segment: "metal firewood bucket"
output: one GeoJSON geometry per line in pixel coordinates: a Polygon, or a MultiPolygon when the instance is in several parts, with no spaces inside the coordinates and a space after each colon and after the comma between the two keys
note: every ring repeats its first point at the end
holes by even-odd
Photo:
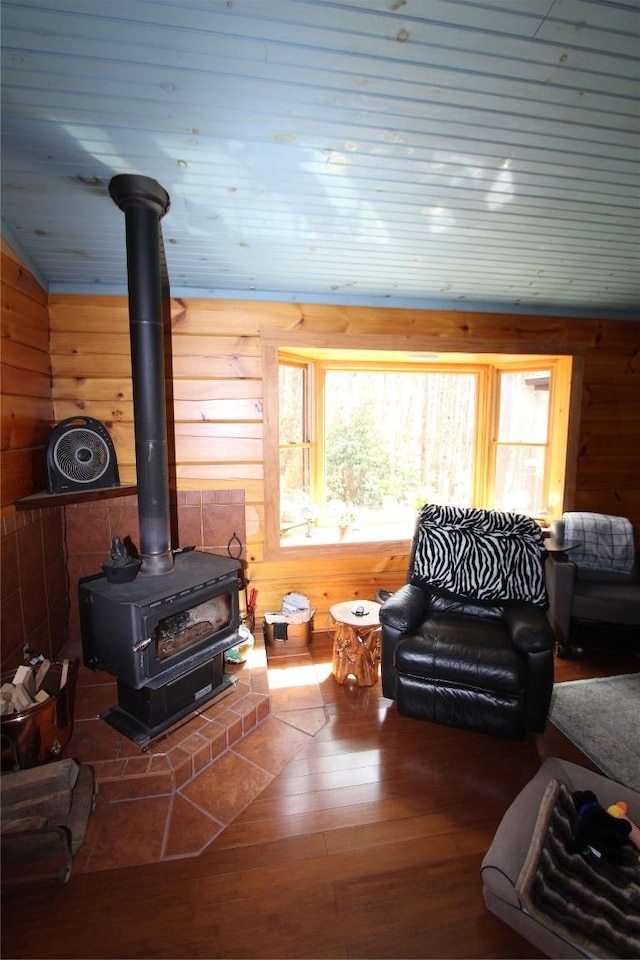
{"type": "MultiPolygon", "coordinates": [[[[59,758],[72,735],[77,667],[77,663],[70,663],[67,683],[57,694],[20,712],[4,715],[0,719],[1,771],[14,771],[33,767],[59,758]]],[[[2,675],[1,682],[11,682],[14,673],[2,675]]]]}

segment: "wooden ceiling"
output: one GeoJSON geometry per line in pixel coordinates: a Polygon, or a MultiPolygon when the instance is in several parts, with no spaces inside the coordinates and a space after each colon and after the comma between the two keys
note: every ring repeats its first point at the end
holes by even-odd
{"type": "Polygon", "coordinates": [[[123,293],[125,286],[124,218],[108,196],[108,180],[117,173],[137,173],[157,179],[171,195],[171,208],[161,224],[173,295],[507,311],[637,319],[640,301],[639,100],[640,5],[635,0],[114,0],[2,0],[2,214],[4,235],[51,292],[123,293]]]}

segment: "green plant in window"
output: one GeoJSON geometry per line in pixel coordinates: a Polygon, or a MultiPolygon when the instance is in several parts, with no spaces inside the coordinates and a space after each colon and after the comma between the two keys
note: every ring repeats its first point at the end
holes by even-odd
{"type": "Polygon", "coordinates": [[[326,482],[328,497],[361,507],[375,505],[381,502],[383,482],[391,474],[389,460],[380,441],[375,418],[370,403],[365,402],[347,410],[336,410],[326,435],[326,482]]]}
{"type": "Polygon", "coordinates": [[[356,519],[356,515],[354,511],[347,509],[340,514],[339,519],[339,526],[344,527],[349,527],[355,523],[356,519]]]}

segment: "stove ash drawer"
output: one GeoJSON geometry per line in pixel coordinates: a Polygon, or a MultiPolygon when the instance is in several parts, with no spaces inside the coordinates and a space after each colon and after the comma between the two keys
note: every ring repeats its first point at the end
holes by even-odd
{"type": "Polygon", "coordinates": [[[224,674],[223,654],[221,653],[177,678],[157,687],[150,685],[137,689],[132,688],[118,681],[118,703],[120,708],[147,726],[154,727],[164,722],[167,718],[195,708],[201,703],[206,703],[223,684],[224,674]]]}

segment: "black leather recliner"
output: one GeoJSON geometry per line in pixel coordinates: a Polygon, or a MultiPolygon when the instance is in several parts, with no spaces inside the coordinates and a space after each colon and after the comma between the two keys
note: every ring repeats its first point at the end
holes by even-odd
{"type": "Polygon", "coordinates": [[[381,665],[383,695],[396,701],[398,712],[406,716],[516,739],[523,738],[528,731],[544,731],[554,680],[554,635],[547,618],[543,566],[545,554],[542,533],[537,524],[526,516],[478,509],[425,505],[418,515],[410,556],[408,582],[385,601],[379,614],[382,626],[381,665]]]}

